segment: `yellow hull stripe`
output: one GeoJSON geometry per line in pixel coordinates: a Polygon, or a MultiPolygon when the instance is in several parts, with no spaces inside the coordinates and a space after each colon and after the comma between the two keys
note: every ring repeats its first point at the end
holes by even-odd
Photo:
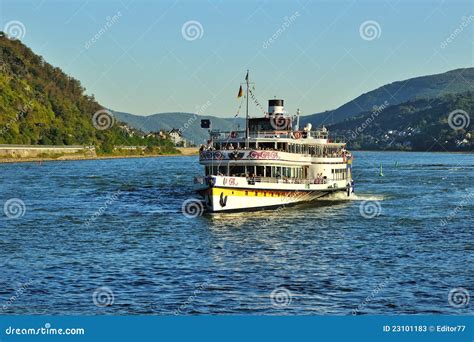
{"type": "Polygon", "coordinates": [[[265,198],[268,197],[272,198],[285,197],[296,197],[307,195],[311,192],[305,191],[295,191],[273,190],[251,189],[239,189],[225,188],[213,187],[212,190],[212,196],[220,196],[222,192],[224,196],[228,196],[251,197],[261,197],[265,198]]]}

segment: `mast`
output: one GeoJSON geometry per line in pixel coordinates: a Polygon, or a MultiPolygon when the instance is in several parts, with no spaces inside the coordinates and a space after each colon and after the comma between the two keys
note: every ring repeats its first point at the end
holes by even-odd
{"type": "Polygon", "coordinates": [[[247,88],[246,93],[246,98],[247,96],[246,103],[246,132],[245,137],[246,141],[245,143],[246,149],[249,149],[249,71],[247,68],[246,83],[247,88]]]}

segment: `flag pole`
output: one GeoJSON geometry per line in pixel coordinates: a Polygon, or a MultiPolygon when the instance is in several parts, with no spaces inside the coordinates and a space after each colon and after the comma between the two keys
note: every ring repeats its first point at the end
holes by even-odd
{"type": "Polygon", "coordinates": [[[249,70],[247,69],[246,81],[247,89],[246,94],[247,98],[246,105],[246,136],[245,134],[246,140],[246,149],[249,149],[249,70]]]}

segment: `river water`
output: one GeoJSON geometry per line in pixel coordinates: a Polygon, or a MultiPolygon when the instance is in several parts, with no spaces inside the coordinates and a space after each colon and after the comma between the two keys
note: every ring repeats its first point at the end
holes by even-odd
{"type": "Polygon", "coordinates": [[[271,211],[186,217],[181,210],[182,203],[192,197],[193,177],[201,170],[196,157],[175,157],[7,164],[0,165],[0,237],[0,314],[157,314],[161,315],[216,314],[326,315],[379,314],[473,314],[473,304],[468,302],[474,291],[474,241],[473,196],[474,154],[377,152],[356,152],[353,169],[357,194],[349,199],[342,195],[307,204],[271,211]],[[378,176],[382,163],[384,176],[378,176]]]}

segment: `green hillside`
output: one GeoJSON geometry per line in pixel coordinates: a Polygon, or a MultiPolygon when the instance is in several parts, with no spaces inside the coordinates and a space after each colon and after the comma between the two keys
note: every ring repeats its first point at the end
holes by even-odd
{"type": "Polygon", "coordinates": [[[474,113],[474,92],[465,92],[460,94],[450,94],[431,99],[419,99],[384,108],[374,109],[359,116],[351,118],[337,124],[328,126],[331,133],[345,137],[349,147],[353,149],[388,150],[445,151],[464,151],[469,152],[474,150],[474,144],[472,139],[474,135],[471,113],[474,113]]]}
{"type": "Polygon", "coordinates": [[[328,124],[335,124],[351,117],[370,110],[375,106],[379,106],[386,101],[391,105],[395,105],[420,98],[432,98],[442,96],[448,94],[454,94],[469,91],[474,91],[474,68],[462,68],[439,74],[418,77],[396,82],[390,83],[362,95],[334,110],[301,117],[303,125],[310,121],[313,125],[328,124]]]}
{"type": "Polygon", "coordinates": [[[65,74],[62,70],[47,63],[18,40],[10,40],[0,32],[0,144],[62,145],[94,145],[99,152],[111,152],[114,146],[120,145],[147,146],[163,153],[168,153],[176,151],[170,140],[153,137],[145,137],[137,131],[133,132],[114,122],[114,118],[91,96],[86,95],[79,81],[65,74]],[[94,117],[94,114],[102,110],[101,115],[94,117]]]}

